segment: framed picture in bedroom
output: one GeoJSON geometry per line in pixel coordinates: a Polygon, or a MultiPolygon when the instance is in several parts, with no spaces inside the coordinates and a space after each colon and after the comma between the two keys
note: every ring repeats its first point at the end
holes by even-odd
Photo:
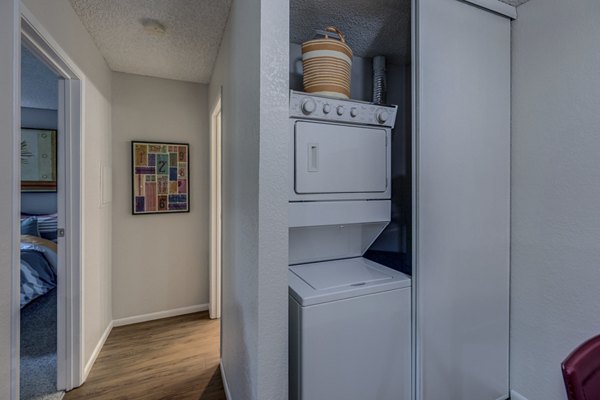
{"type": "Polygon", "coordinates": [[[181,143],[131,141],[132,167],[132,213],[136,215],[147,214],[184,213],[190,211],[189,150],[189,144],[181,143]]]}
{"type": "Polygon", "coordinates": [[[56,192],[57,188],[57,130],[36,129],[22,128],[21,131],[21,192],[56,192]]]}

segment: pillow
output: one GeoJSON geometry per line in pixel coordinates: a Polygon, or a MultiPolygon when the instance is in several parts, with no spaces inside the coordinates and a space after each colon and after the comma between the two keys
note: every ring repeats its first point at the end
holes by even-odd
{"type": "Polygon", "coordinates": [[[57,240],[57,214],[49,214],[47,215],[41,215],[37,216],[38,228],[40,234],[39,236],[46,239],[51,240],[57,240]]]}
{"type": "Polygon", "coordinates": [[[21,221],[21,235],[28,235],[40,237],[40,233],[38,227],[38,221],[36,217],[29,217],[21,221]]]}

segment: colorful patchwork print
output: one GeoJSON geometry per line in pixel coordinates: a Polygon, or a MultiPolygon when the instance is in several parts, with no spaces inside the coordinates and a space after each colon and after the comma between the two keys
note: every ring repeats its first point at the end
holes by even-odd
{"type": "Polygon", "coordinates": [[[133,214],[180,212],[189,212],[189,145],[181,144],[132,142],[133,170],[133,214]]]}
{"type": "Polygon", "coordinates": [[[177,153],[170,153],[169,156],[170,163],[169,164],[170,167],[177,167],[177,162],[178,158],[177,153]]]}

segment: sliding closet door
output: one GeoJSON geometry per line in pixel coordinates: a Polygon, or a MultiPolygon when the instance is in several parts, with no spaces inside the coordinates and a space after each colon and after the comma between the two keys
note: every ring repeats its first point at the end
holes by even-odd
{"type": "Polygon", "coordinates": [[[415,19],[415,244],[416,263],[415,270],[417,393],[418,400],[496,400],[508,397],[509,276],[510,126],[510,19],[466,2],[455,0],[416,0],[415,19]]]}

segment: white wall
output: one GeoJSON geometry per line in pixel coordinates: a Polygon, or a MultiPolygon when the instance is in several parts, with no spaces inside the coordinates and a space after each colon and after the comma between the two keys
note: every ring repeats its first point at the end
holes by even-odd
{"type": "MultiPolygon", "coordinates": [[[[19,0],[13,1],[0,1],[0,168],[3,172],[0,176],[0,226],[4,227],[0,231],[0,399],[10,399],[11,393],[11,378],[16,379],[17,370],[11,370],[11,355],[14,349],[13,342],[18,348],[18,343],[13,336],[13,327],[11,323],[13,308],[12,298],[18,299],[18,292],[14,292],[13,282],[18,278],[18,248],[19,228],[18,221],[19,203],[18,196],[12,196],[19,191],[20,171],[14,167],[20,164],[16,162],[19,152],[19,141],[14,138],[20,124],[19,117],[20,104],[17,100],[17,95],[19,88],[19,75],[18,60],[14,57],[20,50],[18,15],[19,0]]],[[[18,389],[18,381],[14,387],[18,389]]]]}
{"type": "Polygon", "coordinates": [[[21,46],[21,106],[33,109],[45,109],[56,110],[58,106],[58,76],[40,60],[24,46],[21,46]]]}
{"type": "Polygon", "coordinates": [[[83,114],[83,152],[82,157],[83,205],[82,209],[83,219],[82,269],[83,273],[84,364],[87,364],[102,335],[112,319],[111,300],[111,222],[112,209],[110,204],[102,206],[100,202],[100,174],[102,165],[110,166],[112,161],[110,104],[111,74],[109,69],[90,36],[73,10],[68,0],[24,0],[24,4],[85,75],[82,77],[84,89],[83,114]]]}
{"type": "Polygon", "coordinates": [[[599,307],[600,303],[600,215],[599,211],[600,187],[600,46],[600,3],[596,0],[565,1],[561,0],[533,0],[519,7],[519,18],[513,23],[512,155],[511,387],[529,400],[566,400],[559,363],[584,340],[600,333],[599,307]]]}
{"type": "Polygon", "coordinates": [[[208,303],[209,282],[208,267],[209,231],[209,156],[208,85],[119,73],[113,73],[112,102],[113,154],[114,177],[113,188],[113,302],[113,318],[117,319],[208,303]],[[131,215],[131,140],[179,142],[190,144],[190,213],[151,215],[131,215]]]}
{"type": "MultiPolygon", "coordinates": [[[[23,128],[42,129],[57,129],[58,125],[58,113],[56,108],[52,109],[44,109],[21,107],[21,125],[23,128]]],[[[56,81],[58,87],[58,80],[57,82],[56,81]]]]}
{"type": "Polygon", "coordinates": [[[288,40],[288,2],[277,0],[233,1],[225,34],[211,81],[209,95],[211,108],[214,104],[223,85],[223,197],[222,364],[233,400],[278,400],[287,398],[287,259],[287,149],[289,45],[288,40]]]}

